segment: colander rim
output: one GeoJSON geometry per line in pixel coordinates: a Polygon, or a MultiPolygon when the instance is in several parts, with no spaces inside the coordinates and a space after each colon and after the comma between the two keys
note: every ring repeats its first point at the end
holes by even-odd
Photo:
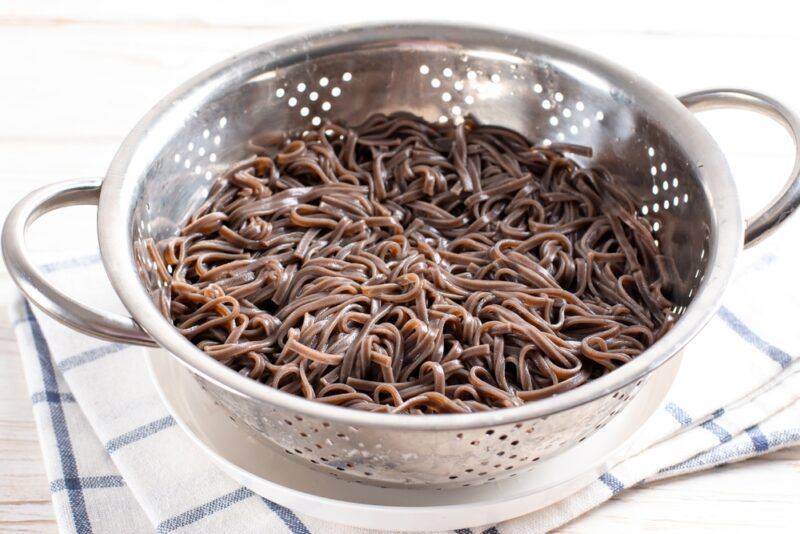
{"type": "Polygon", "coordinates": [[[244,397],[292,411],[305,416],[360,427],[414,430],[468,430],[543,418],[601,398],[643,378],[681,350],[698,333],[717,311],[743,242],[744,227],[733,179],[721,150],[696,118],[676,98],[631,72],[593,54],[548,39],[487,27],[432,23],[403,23],[345,26],[272,41],[222,61],[185,82],[155,105],[130,132],[113,158],[102,186],[97,219],[101,255],[112,286],[133,317],[158,343],[191,370],[219,386],[244,397]],[[669,128],[679,129],[692,153],[702,155],[702,161],[693,161],[712,208],[712,224],[705,278],[684,314],[670,331],[638,357],[614,371],[570,391],[514,407],[470,414],[441,414],[425,416],[368,412],[311,401],[276,389],[246,377],[221,364],[193,345],[159,312],[139,277],[135,264],[131,230],[138,182],[147,177],[148,155],[157,153],[171,130],[208,95],[240,79],[256,65],[270,68],[359,45],[423,39],[432,42],[453,42],[460,35],[506,44],[509,50],[541,50],[540,55],[579,62],[581,67],[603,74],[603,78],[629,82],[625,89],[661,108],[660,112],[675,122],[669,128]]]}

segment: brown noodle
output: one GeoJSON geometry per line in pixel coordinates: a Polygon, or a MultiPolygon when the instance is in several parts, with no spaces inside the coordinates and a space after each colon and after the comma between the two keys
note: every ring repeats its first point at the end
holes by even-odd
{"type": "Polygon", "coordinates": [[[195,211],[179,236],[148,247],[161,277],[168,285],[163,309],[183,335],[213,358],[254,379],[308,399],[365,410],[399,413],[457,413],[513,406],[575,388],[626,363],[647,348],[671,326],[668,260],[659,253],[649,222],[636,215],[637,201],[604,169],[581,167],[564,153],[591,154],[590,148],[566,145],[537,148],[517,132],[468,120],[460,125],[434,125],[408,113],[373,116],[355,128],[330,123],[301,135],[271,135],[253,147],[256,156],[236,164],[217,179],[205,203],[195,211]]]}

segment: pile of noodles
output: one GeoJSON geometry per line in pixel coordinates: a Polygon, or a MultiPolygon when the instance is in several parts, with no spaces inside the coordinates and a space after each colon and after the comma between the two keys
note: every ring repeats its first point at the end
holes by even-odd
{"type": "Polygon", "coordinates": [[[668,260],[660,254],[648,221],[636,215],[637,201],[606,171],[581,167],[565,153],[590,154],[589,148],[564,145],[536,148],[521,135],[507,129],[474,123],[434,125],[408,113],[373,116],[355,128],[326,123],[317,131],[269,136],[268,146],[254,146],[254,156],[233,166],[216,180],[206,201],[191,217],[180,236],[147,246],[167,287],[163,309],[183,335],[210,356],[254,380],[315,401],[366,410],[399,413],[459,413],[509,407],[570,390],[611,371],[639,355],[671,326],[668,260]]]}

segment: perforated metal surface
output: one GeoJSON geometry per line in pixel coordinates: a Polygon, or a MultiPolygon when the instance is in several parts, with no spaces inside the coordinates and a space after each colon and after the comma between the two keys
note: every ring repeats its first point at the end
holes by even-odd
{"type": "Polygon", "coordinates": [[[314,468],[324,470],[333,476],[387,487],[396,486],[423,485],[439,487],[468,486],[515,476],[538,461],[578,443],[607,424],[639,390],[644,380],[569,412],[519,423],[493,426],[469,430],[428,432],[367,428],[340,424],[259,405],[243,404],[228,392],[201,380],[202,385],[220,407],[227,410],[232,420],[257,429],[267,442],[277,446],[286,454],[314,468]]]}
{"type": "MultiPolygon", "coordinates": [[[[156,217],[151,213],[139,213],[135,238],[173,236],[177,222],[185,219],[189,209],[198,206],[208,193],[209,182],[233,162],[250,154],[247,141],[273,131],[300,130],[316,127],[328,120],[357,123],[374,112],[411,111],[433,121],[458,123],[469,114],[486,123],[496,123],[522,132],[541,145],[564,141],[593,147],[595,158],[577,158],[585,164],[606,166],[619,175],[643,200],[641,214],[651,219],[665,250],[679,239],[683,249],[678,270],[683,286],[676,297],[682,309],[702,279],[710,227],[704,220],[710,216],[705,195],[678,143],[645,117],[634,102],[625,102],[625,96],[573,66],[548,60],[544,57],[474,49],[459,49],[440,41],[410,43],[387,43],[385,47],[333,54],[256,74],[236,90],[241,107],[233,109],[213,104],[185,125],[180,144],[174,143],[160,155],[158,175],[170,174],[173,180],[194,184],[192,194],[156,217]]],[[[163,178],[149,183],[146,195],[162,195],[163,178]]],[[[142,261],[152,270],[151,261],[142,255],[142,261]]]]}
{"type": "MultiPolygon", "coordinates": [[[[538,143],[569,142],[593,147],[593,158],[578,158],[583,164],[604,166],[619,176],[643,201],[640,212],[654,223],[662,250],[676,259],[675,313],[683,314],[703,282],[716,221],[707,187],[701,179],[696,155],[670,128],[671,108],[654,115],[650,110],[666,96],[648,93],[647,98],[634,98],[632,91],[641,83],[623,71],[603,72],[581,55],[546,43],[484,31],[460,32],[450,27],[431,36],[420,31],[355,31],[319,48],[314,41],[251,52],[247,70],[230,68],[220,78],[237,76],[240,82],[205,94],[203,88],[173,104],[172,113],[183,118],[182,125],[153,140],[164,147],[138,170],[147,178],[137,181],[132,234],[135,246],[147,238],[160,239],[174,235],[187,216],[206,197],[210,181],[233,162],[249,154],[248,140],[271,131],[300,130],[321,125],[326,119],[357,123],[374,112],[410,111],[435,121],[461,121],[468,115],[520,131],[538,143]]],[[[507,423],[500,416],[495,424],[453,430],[384,428],[380,424],[352,425],[314,416],[313,407],[305,415],[239,393],[199,373],[196,377],[232,418],[257,430],[265,439],[306,464],[338,476],[381,485],[470,485],[512,476],[542,458],[560,452],[598,430],[636,394],[645,377],[611,388],[587,402],[541,417],[507,423]]],[[[151,290],[159,285],[152,262],[136,247],[141,279],[151,290]]]]}

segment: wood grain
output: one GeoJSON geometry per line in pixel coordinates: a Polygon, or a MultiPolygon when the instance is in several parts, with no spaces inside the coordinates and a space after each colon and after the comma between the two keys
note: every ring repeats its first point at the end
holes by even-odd
{"type": "MultiPolygon", "coordinates": [[[[397,4],[375,3],[370,11],[343,8],[342,3],[299,2],[254,8],[252,2],[196,0],[189,2],[121,2],[4,0],[0,5],[0,50],[4,50],[0,80],[0,185],[0,219],[25,192],[54,181],[81,176],[101,176],[127,131],[164,94],[200,70],[240,50],[313,26],[418,16],[455,21],[470,21],[538,33],[587,48],[635,71],[674,94],[705,87],[728,85],[764,90],[800,110],[800,69],[788,68],[781,56],[800,47],[795,18],[778,3],[760,1],[758,7],[728,4],[723,13],[718,4],[680,1],[660,7],[629,1],[613,4],[574,0],[565,11],[538,3],[512,4],[499,0],[489,10],[483,3],[410,1],[397,4]]],[[[560,530],[571,533],[604,531],[629,532],[645,529],[708,531],[795,529],[795,510],[800,498],[800,447],[684,478],[662,482],[627,491],[560,530]]],[[[0,267],[0,532],[51,532],[56,530],[31,409],[6,308],[14,291],[4,268],[0,267]]],[[[755,211],[777,191],[789,170],[792,146],[781,130],[765,120],[734,113],[716,113],[701,117],[727,154],[743,195],[745,211],[755,211]]],[[[33,251],[86,251],[96,247],[92,208],[77,208],[46,216],[30,233],[33,251]]],[[[800,232],[800,219],[785,231],[800,232]]]]}

